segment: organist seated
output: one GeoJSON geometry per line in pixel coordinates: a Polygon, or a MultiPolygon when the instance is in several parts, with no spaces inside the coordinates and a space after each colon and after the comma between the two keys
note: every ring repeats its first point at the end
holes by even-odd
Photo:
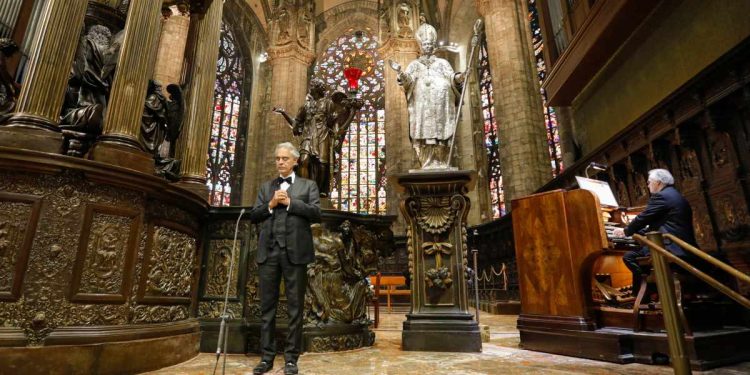
{"type": "MultiPolygon", "coordinates": [[[[674,179],[670,172],[665,169],[654,169],[649,171],[647,185],[651,196],[645,209],[633,219],[626,228],[617,228],[612,232],[615,237],[631,236],[636,233],[643,234],[647,231],[657,230],[663,233],[669,233],[692,245],[697,247],[692,224],[692,210],[689,202],[673,187],[674,179]]],[[[639,250],[627,252],[623,257],[623,262],[633,274],[633,294],[637,294],[643,272],[637,262],[636,258],[649,256],[649,249],[645,246],[639,250]]],[[[665,238],[665,248],[673,254],[682,258],[688,257],[684,250],[665,238]]]]}

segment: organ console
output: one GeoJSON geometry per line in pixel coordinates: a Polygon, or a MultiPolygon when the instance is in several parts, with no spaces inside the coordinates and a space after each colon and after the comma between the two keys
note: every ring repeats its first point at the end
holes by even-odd
{"type": "MultiPolygon", "coordinates": [[[[601,203],[600,192],[583,189],[548,191],[512,200],[512,218],[521,302],[521,311],[518,322],[522,348],[532,350],[621,363],[635,362],[650,363],[654,353],[668,353],[660,308],[656,306],[647,307],[648,311],[642,311],[641,306],[633,306],[636,301],[632,291],[632,275],[621,260],[626,251],[638,248],[640,244],[629,238],[617,238],[612,235],[613,229],[624,226],[644,208],[623,208],[601,203]]],[[[695,335],[689,343],[694,368],[709,368],[723,361],[728,355],[708,344],[701,344],[703,336],[695,335]]],[[[728,343],[736,341],[738,336],[725,335],[726,326],[721,333],[718,326],[713,333],[728,343]]],[[[716,310],[705,309],[708,316],[717,316],[716,310]]],[[[750,330],[743,334],[750,340],[750,330]]],[[[750,350],[743,350],[741,355],[748,355],[750,350]]],[[[710,317],[696,320],[711,321],[710,317]]]]}

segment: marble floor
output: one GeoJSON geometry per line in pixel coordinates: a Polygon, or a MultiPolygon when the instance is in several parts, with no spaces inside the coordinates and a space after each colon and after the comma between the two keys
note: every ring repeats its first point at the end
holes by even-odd
{"type": "MultiPolygon", "coordinates": [[[[381,324],[376,331],[376,341],[373,347],[344,352],[330,353],[308,353],[301,356],[299,362],[300,374],[315,375],[348,375],[391,374],[395,375],[420,374],[459,374],[464,375],[487,374],[627,374],[640,375],[673,374],[671,367],[636,364],[622,365],[530,351],[519,349],[519,334],[515,326],[517,316],[482,314],[479,321],[490,326],[490,343],[483,343],[483,352],[474,354],[459,353],[409,352],[401,351],[401,325],[405,318],[406,309],[396,309],[391,313],[381,314],[381,324]]],[[[149,374],[192,375],[212,374],[216,356],[212,354],[201,354],[191,360],[149,374]]],[[[226,374],[252,374],[252,369],[261,358],[257,355],[229,355],[226,364],[226,374]]],[[[750,374],[750,361],[742,364],[717,369],[696,374],[750,374]]],[[[269,374],[283,374],[283,355],[276,358],[274,369],[269,374]]],[[[216,373],[221,374],[221,363],[216,373]]]]}

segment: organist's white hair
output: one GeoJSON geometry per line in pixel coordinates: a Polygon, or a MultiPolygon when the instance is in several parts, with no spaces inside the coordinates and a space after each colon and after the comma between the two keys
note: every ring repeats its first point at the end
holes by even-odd
{"type": "Polygon", "coordinates": [[[283,148],[288,150],[292,155],[295,159],[299,159],[300,155],[299,151],[297,149],[292,143],[288,142],[285,142],[278,144],[275,149],[275,153],[278,149],[283,148]]]}
{"type": "Polygon", "coordinates": [[[674,184],[674,178],[668,170],[664,169],[653,169],[648,172],[648,180],[658,181],[668,186],[674,184]]]}

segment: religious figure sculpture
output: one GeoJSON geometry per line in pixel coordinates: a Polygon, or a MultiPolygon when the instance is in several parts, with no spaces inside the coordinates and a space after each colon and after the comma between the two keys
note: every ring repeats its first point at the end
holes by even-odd
{"type": "Polygon", "coordinates": [[[81,156],[86,153],[90,145],[97,136],[101,134],[105,112],[118,58],[124,32],[120,32],[113,37],[107,27],[100,25],[93,25],[81,41],[71,71],[67,89],[61,113],[61,129],[64,137],[63,146],[63,153],[72,156],[81,156]]]}
{"type": "Polygon", "coordinates": [[[410,13],[411,15],[411,9],[406,2],[399,3],[397,18],[398,26],[399,28],[398,33],[399,37],[410,37],[413,31],[411,24],[410,13]]]}
{"type": "Polygon", "coordinates": [[[0,38],[0,124],[4,123],[14,111],[17,97],[20,92],[20,87],[15,81],[8,71],[7,66],[7,59],[14,55],[18,51],[18,47],[13,40],[6,38],[0,38]]]}
{"type": "Polygon", "coordinates": [[[363,105],[363,100],[348,97],[343,92],[337,91],[327,96],[327,86],[322,80],[315,78],[310,81],[310,87],[304,105],[300,108],[296,117],[292,119],[283,108],[273,108],[273,111],[282,115],[288,123],[294,135],[301,137],[298,173],[303,177],[314,180],[318,185],[321,197],[329,197],[332,170],[335,154],[339,151],[350,124],[356,113],[363,105]]]}
{"type": "Polygon", "coordinates": [[[434,56],[437,33],[434,27],[425,23],[415,33],[421,48],[421,56],[410,63],[405,71],[394,61],[389,61],[390,66],[397,72],[398,84],[404,89],[408,103],[409,123],[409,136],[422,169],[442,169],[449,168],[450,144],[455,133],[457,110],[463,87],[464,73],[454,72],[447,60],[434,56]]]}
{"type": "Polygon", "coordinates": [[[149,81],[139,136],[139,140],[145,151],[154,157],[157,174],[174,181],[179,179],[179,171],[180,161],[174,158],[175,154],[175,145],[181,131],[184,113],[184,102],[181,88],[175,84],[168,85],[167,90],[172,100],[167,100],[162,91],[162,85],[154,80],[149,81]]]}
{"type": "Polygon", "coordinates": [[[312,16],[314,8],[313,9],[314,3],[310,2],[301,9],[299,15],[297,24],[298,36],[298,40],[301,46],[305,48],[309,48],[310,40],[310,30],[312,22],[312,16]]]}
{"type": "Polygon", "coordinates": [[[315,225],[313,229],[313,240],[316,253],[315,262],[308,267],[308,277],[310,286],[307,291],[305,304],[307,313],[305,320],[306,325],[312,325],[321,326],[333,323],[360,324],[367,324],[366,309],[366,299],[370,293],[365,279],[369,264],[364,263],[368,259],[364,254],[364,250],[360,245],[363,239],[358,237],[369,235],[366,231],[354,229],[349,221],[345,221],[338,227],[339,233],[329,230],[323,226],[315,225]]]}
{"type": "Polygon", "coordinates": [[[289,12],[285,6],[281,5],[278,11],[276,22],[277,22],[278,30],[277,44],[282,44],[289,40],[290,36],[289,29],[290,23],[291,21],[289,12]]]}

